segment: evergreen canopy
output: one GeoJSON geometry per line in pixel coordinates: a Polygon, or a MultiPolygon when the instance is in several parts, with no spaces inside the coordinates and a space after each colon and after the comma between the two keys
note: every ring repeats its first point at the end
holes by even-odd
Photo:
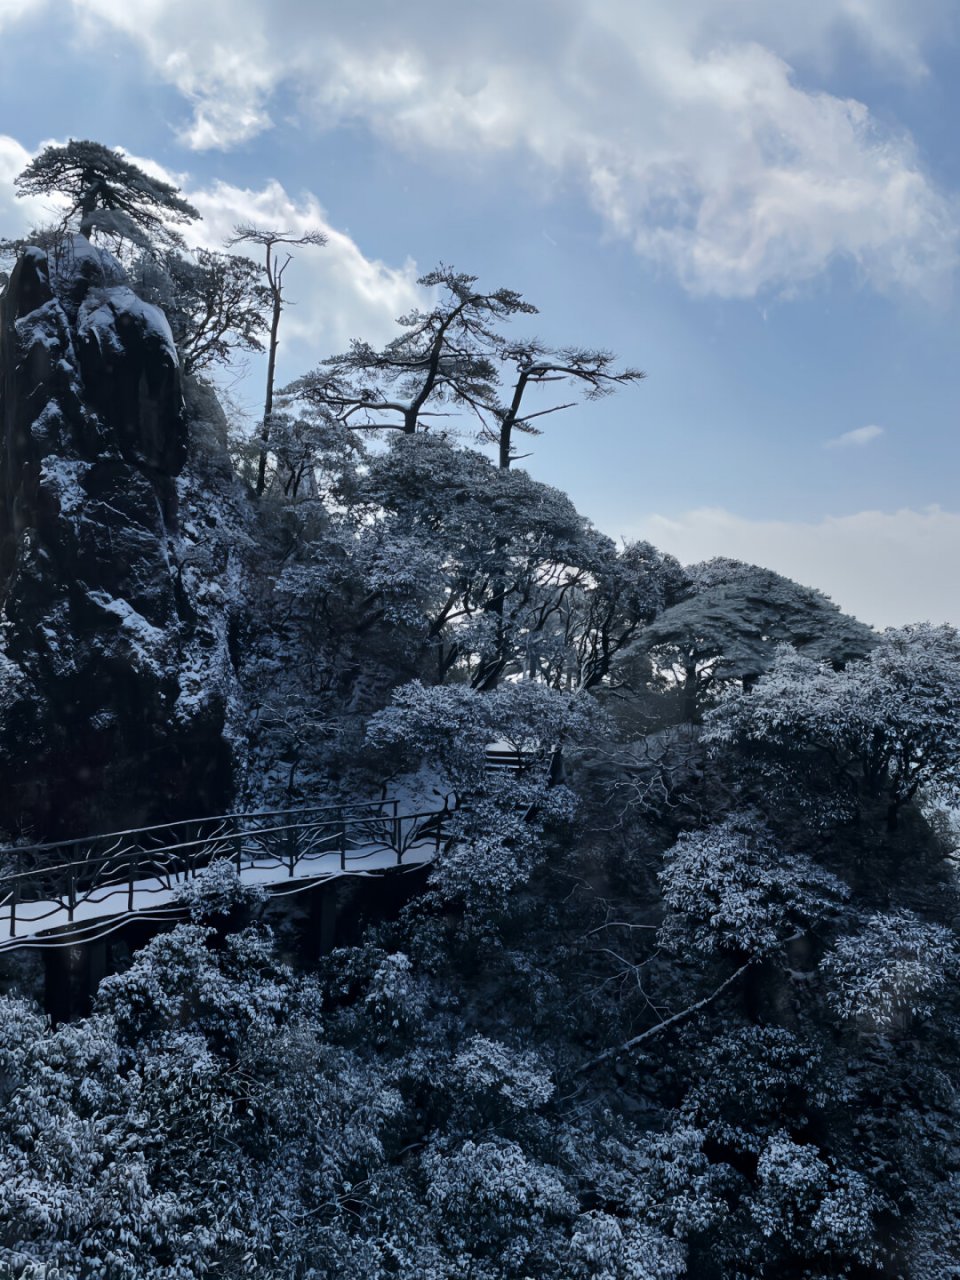
{"type": "Polygon", "coordinates": [[[185,224],[200,218],[199,211],[181,196],[178,188],[146,173],[117,151],[93,141],[72,139],[64,146],[47,146],[15,179],[18,196],[60,194],[65,196],[69,203],[63,217],[63,227],[70,227],[78,218],[79,233],[89,240],[95,232],[119,240],[129,240],[142,247],[158,242],[170,246],[183,246],[182,237],[166,223],[185,224]]]}

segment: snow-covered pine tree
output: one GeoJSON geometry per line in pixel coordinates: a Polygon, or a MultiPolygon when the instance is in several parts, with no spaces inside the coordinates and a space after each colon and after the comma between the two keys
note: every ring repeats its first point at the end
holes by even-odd
{"type": "Polygon", "coordinates": [[[200,219],[200,214],[172,184],[150,175],[116,151],[92,140],[71,140],[63,146],[46,146],[15,179],[18,196],[37,195],[59,195],[67,202],[61,222],[64,230],[76,230],[88,240],[99,236],[112,243],[127,241],[142,247],[149,245],[183,247],[182,237],[175,227],[200,219]]]}

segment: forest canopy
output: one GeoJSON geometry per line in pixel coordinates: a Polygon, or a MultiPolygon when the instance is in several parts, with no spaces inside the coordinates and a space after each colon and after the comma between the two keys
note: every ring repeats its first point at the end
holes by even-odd
{"type": "MultiPolygon", "coordinates": [[[[0,337],[22,370],[42,346],[48,399],[28,428],[32,491],[2,462],[0,682],[0,884],[41,830],[43,770],[59,768],[55,725],[69,722],[85,749],[90,824],[108,779],[124,779],[127,827],[201,779],[210,814],[273,813],[387,797],[444,809],[451,825],[426,871],[351,879],[282,899],[216,862],[177,896],[178,920],[117,935],[85,1007],[50,1021],[39,952],[0,948],[0,1274],[18,1277],[196,1280],[225,1276],[506,1280],[762,1280],[960,1276],[960,1025],[956,815],[960,800],[960,635],[930,621],[876,632],[816,590],[763,567],[722,558],[688,566],[645,541],[617,544],[522,462],[518,445],[561,409],[591,431],[590,401],[611,393],[642,397],[641,372],[603,348],[547,345],[524,331],[536,309],[517,292],[442,264],[422,277],[437,305],[399,317],[395,338],[377,348],[361,337],[280,388],[270,359],[260,421],[244,435],[219,400],[217,370],[243,352],[275,353],[284,335],[283,272],[324,237],[242,226],[224,251],[188,250],[181,236],[197,214],[179,192],[96,142],[46,148],[17,179],[21,190],[60,195],[64,221],[7,247],[17,261],[7,290],[48,289],[49,297],[0,337]],[[156,400],[186,442],[172,463],[151,434],[111,436],[111,409],[136,350],[132,332],[176,393],[156,400]],[[111,592],[93,580],[96,557],[130,576],[111,592]],[[327,934],[328,894],[337,894],[337,934],[327,934]],[[490,768],[491,743],[513,767],[490,768]]],[[[2,374],[12,422],[26,384],[2,374]]]]}

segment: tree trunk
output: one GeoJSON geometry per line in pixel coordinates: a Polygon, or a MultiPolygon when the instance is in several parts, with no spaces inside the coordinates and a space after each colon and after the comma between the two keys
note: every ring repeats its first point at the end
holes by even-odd
{"type": "Polygon", "coordinates": [[[697,696],[698,688],[696,664],[685,667],[682,695],[682,713],[684,722],[693,724],[698,722],[698,701],[697,696]]]}
{"type": "Polygon", "coordinates": [[[511,430],[505,427],[501,429],[499,444],[499,469],[504,470],[509,469],[511,461],[511,430]]]}
{"type": "Polygon", "coordinates": [[[94,174],[88,171],[84,171],[81,176],[82,191],[80,201],[80,210],[81,216],[79,230],[81,235],[90,242],[92,229],[90,220],[97,207],[97,196],[98,184],[94,174]]]}
{"type": "Polygon", "coordinates": [[[257,496],[261,496],[265,488],[265,482],[270,424],[270,417],[272,413],[279,325],[282,312],[282,300],[279,293],[275,291],[270,336],[264,409],[256,489],[257,496]]]}

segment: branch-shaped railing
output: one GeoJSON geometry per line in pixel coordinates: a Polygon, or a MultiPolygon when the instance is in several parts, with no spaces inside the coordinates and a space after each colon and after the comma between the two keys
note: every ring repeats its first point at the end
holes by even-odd
{"type": "Polygon", "coordinates": [[[432,860],[447,840],[452,807],[449,796],[441,809],[411,813],[403,811],[397,799],[278,811],[223,815],[46,844],[0,849],[0,951],[16,946],[24,931],[33,936],[45,929],[56,929],[60,937],[105,916],[134,915],[149,908],[151,901],[169,911],[175,890],[213,862],[230,861],[242,876],[275,888],[285,880],[323,879],[338,874],[375,871],[432,860]]]}

